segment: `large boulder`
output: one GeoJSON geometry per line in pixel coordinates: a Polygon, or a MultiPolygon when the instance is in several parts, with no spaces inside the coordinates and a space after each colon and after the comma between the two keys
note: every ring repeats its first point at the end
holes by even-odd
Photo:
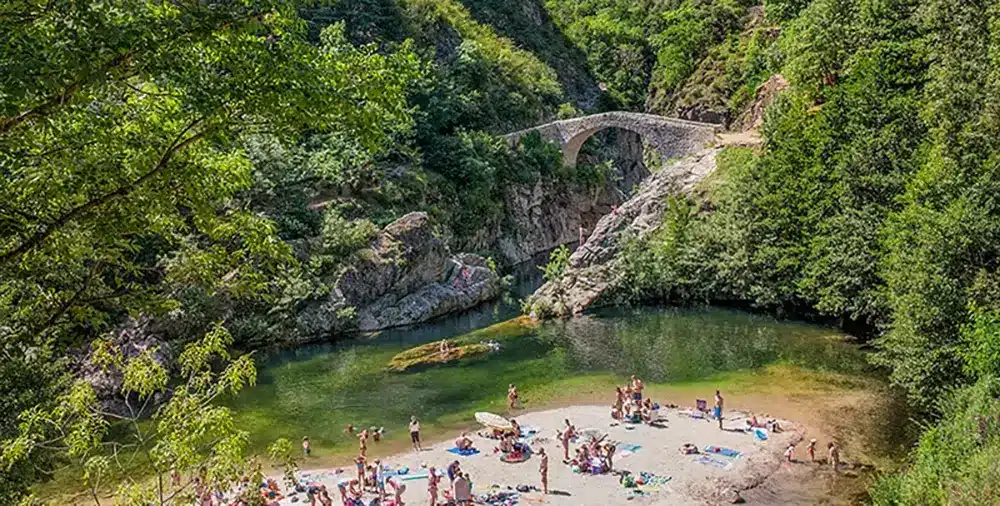
{"type": "Polygon", "coordinates": [[[307,336],[353,330],[372,331],[422,322],[450,313],[464,310],[496,297],[501,293],[500,279],[483,258],[472,254],[451,255],[448,247],[436,234],[429,218],[425,213],[415,212],[406,215],[385,227],[372,242],[371,246],[358,252],[354,259],[332,284],[333,288],[328,298],[313,303],[298,314],[297,323],[307,336]]]}
{"type": "Polygon", "coordinates": [[[666,198],[671,195],[693,193],[700,182],[715,169],[717,148],[710,148],[665,167],[646,180],[629,200],[600,220],[586,240],[570,257],[568,266],[560,278],[546,283],[531,296],[529,304],[535,312],[543,316],[560,316],[579,313],[592,305],[600,303],[602,296],[621,281],[621,277],[617,269],[618,255],[628,237],[642,238],[659,227],[666,204],[666,198]]]}

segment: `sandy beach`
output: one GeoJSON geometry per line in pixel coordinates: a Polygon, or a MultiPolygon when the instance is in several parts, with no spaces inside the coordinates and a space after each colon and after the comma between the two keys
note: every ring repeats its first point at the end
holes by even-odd
{"type": "MultiPolygon", "coordinates": [[[[743,432],[745,421],[743,412],[729,411],[724,413],[724,430],[719,430],[717,422],[694,418],[680,409],[662,409],[666,428],[613,423],[606,406],[573,406],[564,408],[523,414],[516,418],[523,427],[537,428],[538,434],[526,440],[536,450],[543,447],[550,456],[549,495],[534,491],[519,494],[517,505],[544,504],[558,506],[633,504],[663,505],[730,503],[733,490],[750,491],[790,465],[783,462],[782,454],[789,443],[797,443],[803,438],[796,426],[788,421],[779,421],[784,431],[770,434],[766,441],[759,441],[751,434],[743,432]],[[562,462],[563,452],[555,434],[567,417],[578,429],[595,428],[608,433],[608,440],[619,443],[614,462],[615,470],[657,475],[657,485],[640,487],[640,494],[619,484],[619,475],[587,475],[576,473],[562,462]],[[703,453],[706,446],[730,448],[741,453],[735,458],[703,453]],[[703,452],[698,455],[682,455],[679,448],[686,443],[695,444],[703,452]]],[[[425,467],[433,466],[442,471],[455,459],[473,481],[473,493],[478,496],[496,487],[540,486],[537,454],[521,464],[502,463],[494,451],[497,441],[472,435],[475,447],[482,451],[474,456],[458,456],[448,452],[454,445],[449,441],[425,447],[420,453],[414,451],[381,459],[382,463],[394,469],[409,467],[403,499],[408,505],[428,505],[427,480],[425,467]]],[[[336,484],[353,476],[353,467],[334,469],[301,471],[301,479],[326,484],[336,504],[340,502],[336,484]]],[[[287,506],[309,502],[303,493],[287,496],[280,505],[287,506]]],[[[805,445],[799,445],[796,458],[806,459],[805,445]]],[[[363,498],[367,505],[375,496],[369,493],[363,498]]],[[[449,488],[446,476],[442,481],[441,490],[449,488]]]]}

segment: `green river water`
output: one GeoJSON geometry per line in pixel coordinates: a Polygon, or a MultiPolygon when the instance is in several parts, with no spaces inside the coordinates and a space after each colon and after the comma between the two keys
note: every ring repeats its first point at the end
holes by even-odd
{"type": "Polygon", "coordinates": [[[318,454],[334,455],[355,451],[357,442],[342,433],[345,425],[386,427],[390,439],[405,439],[408,417],[416,414],[431,435],[468,423],[474,410],[505,411],[504,399],[508,382],[517,384],[529,409],[570,399],[582,392],[607,391],[609,403],[611,385],[623,383],[629,374],[637,374],[650,385],[704,385],[709,398],[713,385],[730,385],[776,364],[845,377],[871,377],[862,352],[837,331],[814,325],[782,321],[731,310],[651,308],[603,311],[571,320],[532,325],[519,318],[469,332],[493,320],[503,320],[517,313],[510,304],[499,303],[465,315],[414,329],[391,331],[364,339],[258,354],[258,383],[229,404],[236,410],[240,427],[251,432],[254,447],[261,449],[280,436],[295,440],[308,435],[318,454]],[[386,365],[395,354],[414,345],[457,336],[469,341],[499,341],[502,349],[487,356],[407,373],[387,372],[386,365]]]}

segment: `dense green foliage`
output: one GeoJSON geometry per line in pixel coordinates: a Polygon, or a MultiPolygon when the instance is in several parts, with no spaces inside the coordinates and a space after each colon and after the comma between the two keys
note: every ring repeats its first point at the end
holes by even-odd
{"type": "MultiPolygon", "coordinates": [[[[505,190],[542,179],[593,188],[610,182],[615,169],[602,146],[590,142],[577,169],[564,168],[557,148],[531,135],[514,149],[499,134],[595,110],[620,108],[717,121],[734,120],[754,98],[757,86],[779,73],[790,85],[767,110],[761,149],[726,149],[698,197],[670,199],[662,226],[643,240],[629,241],[623,259],[627,301],[720,302],[833,320],[874,338],[874,358],[919,408],[942,422],[923,437],[908,474],[883,481],[875,491],[879,503],[991,502],[971,488],[977,479],[992,479],[993,433],[967,431],[970,418],[997,414],[992,397],[1000,370],[1000,206],[1000,9],[994,3],[941,0],[730,0],[340,0],[333,2],[89,2],[13,0],[0,5],[0,343],[0,387],[17,395],[0,397],[0,441],[17,436],[19,413],[68,393],[66,350],[88,344],[131,317],[150,315],[173,323],[168,339],[187,341],[225,320],[235,345],[246,348],[295,337],[297,308],[330,295],[330,283],[385,224],[412,210],[428,211],[441,226],[449,243],[462,249],[480,248],[482,232],[503,226],[505,190]]],[[[1,501],[15,500],[66,452],[33,448],[33,466],[13,458],[0,475],[1,501]]],[[[557,277],[569,253],[560,249],[545,275],[557,277]]],[[[274,448],[280,461],[287,453],[287,441],[274,448]]]]}
{"type": "Polygon", "coordinates": [[[888,368],[892,382],[906,390],[916,407],[945,417],[925,434],[908,474],[884,481],[877,490],[880,504],[983,504],[997,501],[991,488],[976,489],[995,478],[996,440],[990,434],[968,430],[977,418],[995,419],[996,321],[1000,303],[997,268],[1000,214],[995,197],[998,193],[997,99],[998,10],[994,5],[927,0],[818,0],[765,5],[768,16],[783,22],[781,36],[772,44],[769,71],[783,74],[792,86],[768,109],[763,133],[767,142],[760,151],[732,150],[721,153],[719,171],[703,202],[670,201],[663,226],[648,239],[631,243],[624,261],[631,298],[683,301],[727,301],[792,314],[833,318],[876,337],[874,361],[888,368]]]}

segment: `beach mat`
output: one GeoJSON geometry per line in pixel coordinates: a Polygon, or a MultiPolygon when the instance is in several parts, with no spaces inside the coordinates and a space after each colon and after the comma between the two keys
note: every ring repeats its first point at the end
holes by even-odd
{"type": "Polygon", "coordinates": [[[719,455],[732,458],[739,458],[742,454],[741,452],[728,448],[710,445],[703,448],[703,452],[713,454],[719,455]]]}
{"type": "Polygon", "coordinates": [[[764,441],[768,439],[768,434],[767,430],[760,428],[755,428],[753,431],[755,438],[760,441],[764,441]]]}
{"type": "Polygon", "coordinates": [[[732,465],[732,463],[716,459],[704,455],[694,458],[693,462],[712,466],[717,468],[724,469],[729,469],[732,465]]]}
{"type": "Polygon", "coordinates": [[[456,455],[463,456],[470,456],[479,454],[480,450],[476,449],[476,448],[460,449],[456,447],[451,448],[446,450],[448,452],[456,455]]]}
{"type": "Polygon", "coordinates": [[[406,481],[422,479],[427,479],[429,475],[428,471],[418,472],[413,474],[403,475],[401,479],[402,481],[406,481]]]}
{"type": "Polygon", "coordinates": [[[630,443],[617,443],[616,446],[616,451],[629,452],[633,453],[641,449],[642,447],[641,445],[630,443]]]}

